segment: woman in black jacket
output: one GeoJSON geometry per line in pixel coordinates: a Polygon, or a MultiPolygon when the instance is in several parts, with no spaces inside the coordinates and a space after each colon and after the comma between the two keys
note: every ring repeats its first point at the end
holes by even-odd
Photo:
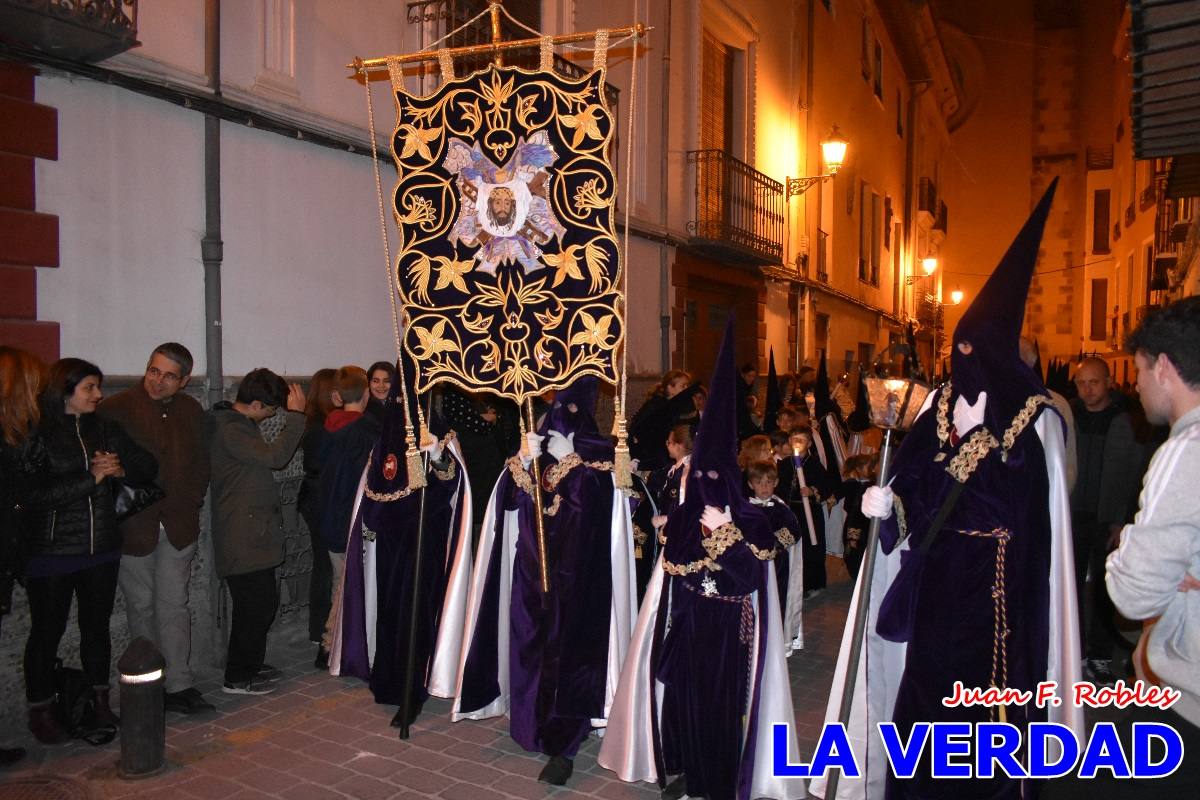
{"type": "Polygon", "coordinates": [[[118,725],[109,705],[109,679],[111,652],[109,621],[114,604],[121,553],[121,540],[116,518],[112,478],[122,478],[132,486],[150,484],[157,474],[156,458],[136,444],[117,424],[93,413],[103,396],[101,387],[103,376],[98,367],[81,359],[67,358],[53,364],[40,400],[42,418],[24,466],[28,515],[29,557],[24,568],[32,623],[24,657],[27,700],[30,704],[30,729],[43,744],[64,741],[68,736],[54,713],[54,669],[59,642],[65,631],[73,596],[77,599],[81,666],[97,692],[97,724],[118,725]]]}
{"type": "MultiPolygon", "coordinates": [[[[31,354],[16,348],[0,345],[0,619],[10,612],[14,580],[21,574],[24,546],[24,507],[26,500],[22,491],[22,464],[40,416],[37,400],[45,375],[45,366],[31,354]]],[[[0,748],[0,766],[11,765],[25,756],[23,748],[0,748]]]]}

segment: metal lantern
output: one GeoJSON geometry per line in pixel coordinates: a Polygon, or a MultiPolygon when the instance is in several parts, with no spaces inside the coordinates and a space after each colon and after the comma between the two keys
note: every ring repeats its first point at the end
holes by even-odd
{"type": "MultiPolygon", "coordinates": [[[[893,430],[907,431],[911,428],[931,389],[912,347],[905,343],[896,343],[883,352],[864,376],[871,422],[884,431],[877,486],[884,487],[888,485],[893,430]]],[[[860,583],[855,610],[855,626],[851,640],[839,712],[839,721],[845,727],[849,725],[855,687],[869,613],[873,571],[878,548],[880,519],[871,518],[859,576],[860,583]]],[[[827,779],[825,798],[836,798],[840,772],[834,769],[827,779]]]]}
{"type": "Polygon", "coordinates": [[[909,345],[898,342],[887,349],[872,366],[870,372],[864,375],[872,424],[887,431],[910,430],[931,389],[926,377],[909,345]]]}

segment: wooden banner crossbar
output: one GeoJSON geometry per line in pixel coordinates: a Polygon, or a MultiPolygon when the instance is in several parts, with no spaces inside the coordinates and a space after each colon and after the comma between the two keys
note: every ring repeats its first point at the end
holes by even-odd
{"type": "MultiPolygon", "coordinates": [[[[444,51],[437,50],[364,59],[356,57],[352,63],[345,65],[359,75],[387,69],[389,64],[409,64],[425,62],[437,62],[443,52],[452,57],[492,54],[513,50],[538,47],[542,46],[543,38],[539,37],[450,48],[444,51]]],[[[555,45],[594,40],[597,31],[563,34],[547,37],[555,45]]],[[[610,39],[632,35],[640,38],[654,28],[639,24],[609,30],[610,39]]]]}

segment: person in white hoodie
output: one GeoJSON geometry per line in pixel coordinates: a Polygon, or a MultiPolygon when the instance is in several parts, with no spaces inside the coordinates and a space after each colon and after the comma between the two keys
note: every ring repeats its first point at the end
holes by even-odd
{"type": "Polygon", "coordinates": [[[1126,734],[1135,722],[1155,721],[1168,723],[1182,735],[1184,750],[1184,764],[1170,776],[1150,781],[1089,781],[1082,788],[1092,800],[1107,797],[1200,798],[1200,494],[1195,489],[1200,470],[1200,328],[1200,296],[1192,296],[1149,315],[1127,341],[1138,371],[1137,389],[1149,422],[1171,425],[1169,438],[1156,452],[1145,476],[1136,520],[1122,530],[1120,546],[1107,559],[1106,583],[1115,607],[1128,618],[1143,621],[1143,632],[1133,657],[1138,678],[1177,689],[1181,697],[1169,710],[1131,707],[1117,725],[1126,734]]]}

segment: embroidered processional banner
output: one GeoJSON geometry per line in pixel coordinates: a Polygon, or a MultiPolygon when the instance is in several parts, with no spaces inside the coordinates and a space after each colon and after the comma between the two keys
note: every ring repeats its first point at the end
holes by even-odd
{"type": "Polygon", "coordinates": [[[620,301],[621,258],[612,224],[616,179],[608,154],[614,124],[603,97],[603,70],[598,69],[576,82],[551,72],[494,66],[470,76],[446,81],[432,96],[418,97],[396,88],[398,122],[392,143],[399,176],[394,195],[394,210],[401,239],[395,269],[407,319],[403,346],[418,368],[418,392],[444,381],[521,400],[551,389],[561,389],[585,374],[616,382],[617,351],[624,334],[620,301]]]}

